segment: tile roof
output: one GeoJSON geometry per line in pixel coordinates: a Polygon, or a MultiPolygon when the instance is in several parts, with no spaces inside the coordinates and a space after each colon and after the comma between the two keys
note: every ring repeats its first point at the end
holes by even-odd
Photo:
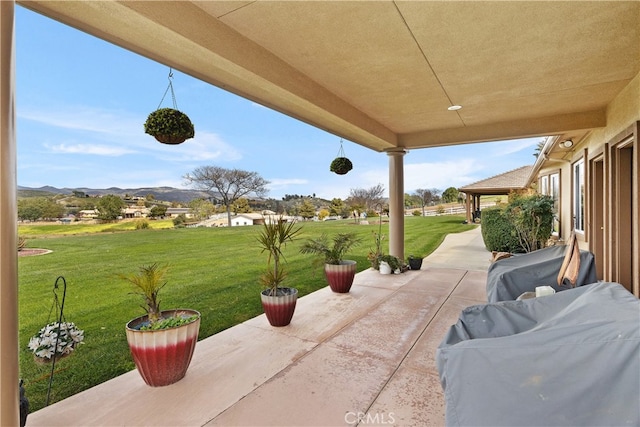
{"type": "Polygon", "coordinates": [[[460,188],[459,191],[475,193],[483,191],[505,191],[506,194],[511,190],[525,188],[529,177],[533,168],[533,165],[528,165],[482,180],[478,181],[460,188]]]}

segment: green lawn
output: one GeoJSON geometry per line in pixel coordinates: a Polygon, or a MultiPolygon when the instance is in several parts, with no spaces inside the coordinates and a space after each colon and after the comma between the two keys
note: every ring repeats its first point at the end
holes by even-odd
{"type": "MultiPolygon", "coordinates": [[[[68,233],[76,225],[54,226],[20,226],[19,234],[28,238],[28,248],[44,248],[54,251],[46,255],[19,258],[19,283],[20,375],[24,380],[32,411],[43,407],[46,399],[50,367],[35,364],[27,345],[30,337],[55,317],[50,312],[53,300],[53,284],[58,276],[64,276],[68,285],[64,311],[66,320],[74,322],[85,331],[85,342],[73,355],[57,362],[51,395],[51,403],[60,400],[133,369],[134,365],[127,346],[124,325],[131,319],[143,314],[136,296],[131,295],[130,286],[116,276],[120,273],[134,272],[139,265],[157,262],[170,264],[169,283],[163,290],[161,309],[192,308],[202,312],[200,340],[262,313],[259,295],[258,277],[266,265],[266,254],[261,254],[256,239],[260,227],[168,229],[160,222],[150,222],[155,228],[140,230],[122,224],[89,230],[78,228],[75,235],[60,235],[60,231],[68,233]]],[[[331,234],[353,230],[363,238],[363,243],[346,257],[358,261],[358,272],[368,268],[367,252],[374,247],[373,232],[378,230],[378,224],[373,217],[370,225],[355,225],[351,220],[304,223],[301,237],[285,249],[289,277],[285,283],[298,289],[301,296],[326,286],[322,271],[312,267],[312,256],[299,254],[298,249],[304,240],[324,232],[331,234]]],[[[424,256],[432,252],[442,241],[447,234],[469,230],[474,225],[464,225],[462,216],[442,216],[438,217],[407,217],[405,224],[405,253],[424,256]]],[[[388,236],[388,226],[385,222],[382,227],[383,234],[388,236]]],[[[384,250],[388,248],[388,240],[384,241],[384,250]]]]}

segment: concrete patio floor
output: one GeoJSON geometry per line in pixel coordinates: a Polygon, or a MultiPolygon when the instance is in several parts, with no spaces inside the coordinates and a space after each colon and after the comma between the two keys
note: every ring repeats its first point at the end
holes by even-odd
{"type": "Polygon", "coordinates": [[[263,314],[199,342],[186,378],[173,385],[157,388],[147,387],[135,370],[28,415],[27,426],[333,426],[377,424],[404,426],[444,426],[444,400],[435,363],[435,351],[450,326],[455,323],[461,310],[470,305],[486,302],[485,286],[489,255],[483,245],[480,228],[471,231],[448,236],[438,250],[424,260],[421,270],[385,276],[371,269],[358,273],[349,294],[335,294],[327,287],[299,299],[291,326],[273,329],[263,314]]]}

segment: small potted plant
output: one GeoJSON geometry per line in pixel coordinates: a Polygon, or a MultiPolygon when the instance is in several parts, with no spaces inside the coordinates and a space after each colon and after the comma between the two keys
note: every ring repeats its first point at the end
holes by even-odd
{"type": "Polygon", "coordinates": [[[398,274],[402,272],[402,268],[403,266],[401,261],[399,258],[392,255],[383,255],[379,257],[380,271],[381,274],[389,274],[392,272],[398,274]]]}
{"type": "Polygon", "coordinates": [[[160,108],[150,114],[149,115],[144,125],[145,133],[149,134],[155,137],[159,142],[167,144],[179,144],[190,138],[194,138],[194,127],[188,116],[179,110],[171,108],[160,108]]]}
{"type": "Polygon", "coordinates": [[[153,264],[140,266],[138,272],[119,276],[134,286],[134,294],[141,296],[144,302],[143,307],[147,313],[128,322],[126,326],[126,334],[131,353],[139,373],[148,385],[154,387],[163,386],[175,383],[184,377],[190,363],[198,337],[201,316],[199,312],[188,309],[160,310],[159,292],[167,283],[165,279],[169,267],[153,264]]]}
{"type": "Polygon", "coordinates": [[[84,338],[84,331],[78,329],[74,322],[54,322],[46,325],[34,336],[30,340],[28,346],[33,353],[35,361],[42,364],[50,362],[55,359],[58,360],[71,354],[77,346],[83,342],[84,338]]]}
{"type": "Polygon", "coordinates": [[[360,240],[355,233],[339,233],[333,237],[332,242],[325,233],[315,239],[310,239],[304,243],[300,250],[304,254],[313,254],[318,256],[317,261],[324,263],[324,272],[330,287],[334,293],[348,293],[351,287],[356,273],[356,261],[343,259],[344,255],[353,247],[359,244],[360,240]]]}
{"type": "Polygon", "coordinates": [[[409,255],[408,260],[409,268],[412,270],[420,270],[421,268],[422,263],[423,259],[422,257],[416,257],[413,255],[409,255]]]}
{"type": "Polygon", "coordinates": [[[265,289],[261,293],[261,302],[267,318],[270,324],[275,327],[286,326],[290,323],[295,310],[298,292],[296,288],[280,286],[287,276],[284,266],[285,260],[283,250],[300,232],[302,227],[297,225],[292,221],[288,221],[281,216],[274,221],[265,221],[262,229],[257,239],[263,252],[268,252],[267,268],[260,278],[261,283],[265,289]]]}
{"type": "Polygon", "coordinates": [[[352,162],[348,158],[344,157],[336,157],[331,163],[330,167],[330,171],[335,173],[339,175],[343,175],[349,172],[353,167],[352,162]]]}

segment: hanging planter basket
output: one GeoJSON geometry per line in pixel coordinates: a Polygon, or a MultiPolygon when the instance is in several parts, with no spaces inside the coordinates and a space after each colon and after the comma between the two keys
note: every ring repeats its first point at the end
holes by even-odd
{"type": "Polygon", "coordinates": [[[343,175],[347,174],[351,169],[352,171],[353,166],[352,162],[345,156],[342,144],[342,138],[340,144],[340,149],[336,158],[332,162],[330,166],[330,171],[335,173],[339,175],[343,175]]]}
{"type": "Polygon", "coordinates": [[[179,144],[190,138],[194,138],[194,127],[191,121],[187,115],[176,109],[170,108],[160,108],[149,115],[144,125],[145,133],[149,134],[155,137],[157,141],[167,144],[179,144]]]}
{"type": "Polygon", "coordinates": [[[173,74],[170,69],[169,76],[169,83],[157,109],[149,115],[144,125],[145,133],[152,135],[158,141],[162,143],[174,145],[182,143],[186,140],[194,137],[195,133],[193,124],[186,114],[178,110],[172,83],[173,74]],[[173,104],[173,108],[160,108],[164,99],[170,90],[173,104]]]}

